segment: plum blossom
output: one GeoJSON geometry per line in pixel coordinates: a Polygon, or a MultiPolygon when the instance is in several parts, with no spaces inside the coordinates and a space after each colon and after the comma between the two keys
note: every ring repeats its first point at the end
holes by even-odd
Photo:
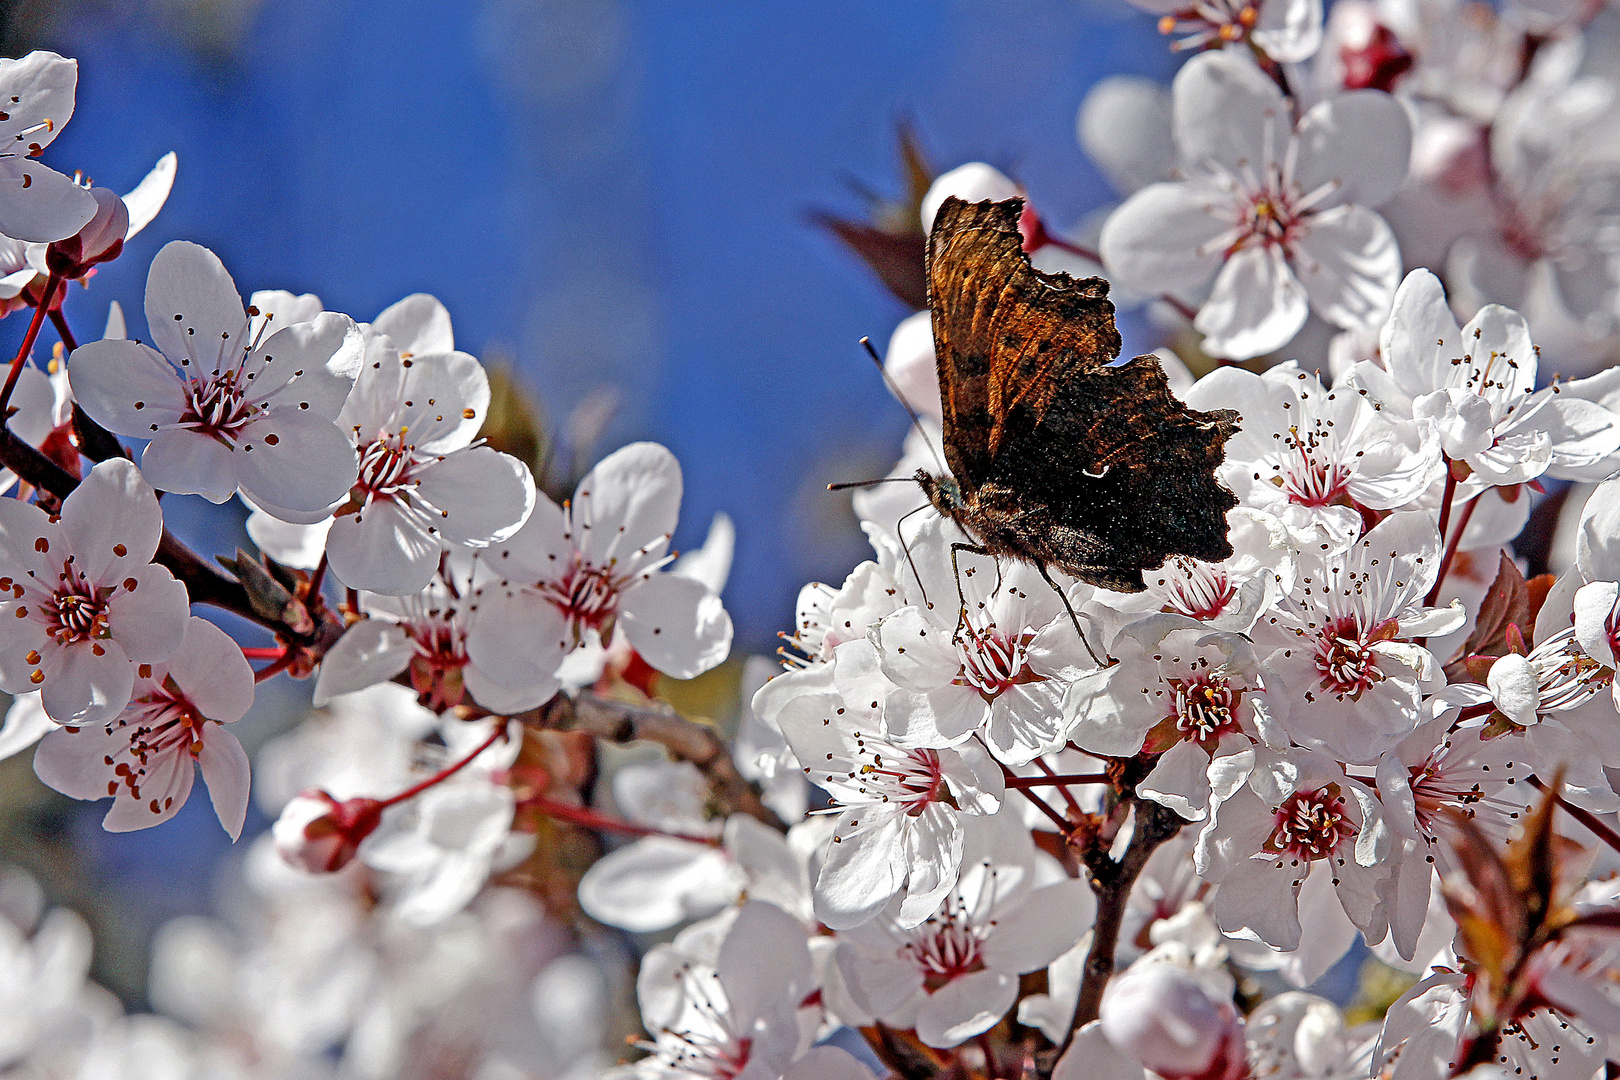
{"type": "MultiPolygon", "coordinates": [[[[997,813],[1005,785],[999,769],[979,741],[970,738],[955,748],[907,748],[896,744],[881,732],[881,699],[848,699],[833,686],[837,662],[782,675],[768,683],[754,696],[755,712],[774,719],[811,781],[828,792],[838,821],[815,886],[815,915],[830,928],[847,929],[872,919],[900,891],[906,893],[894,917],[901,926],[914,926],[926,920],[957,881],[963,845],[963,816],[997,813]]],[[[863,641],[842,645],[843,650],[869,648],[863,641]]]]}
{"type": "Polygon", "coordinates": [[[0,115],[0,143],[9,149],[0,159],[0,234],[25,242],[51,242],[77,233],[96,214],[96,202],[89,192],[67,177],[40,164],[38,158],[72,116],[75,105],[77,62],[47,51],[35,51],[19,59],[0,59],[0,101],[7,103],[0,115]]]}
{"type": "MultiPolygon", "coordinates": [[[[537,653],[550,645],[554,648],[549,671],[531,683],[498,682],[468,657],[468,631],[480,615],[474,598],[477,557],[463,551],[446,554],[429,585],[415,595],[397,596],[364,592],[359,596],[363,618],[351,625],[324,656],[314,692],[314,703],[321,706],[338,696],[408,673],[413,687],[439,708],[455,707],[469,694],[480,706],[499,714],[537,707],[558,690],[557,668],[568,651],[561,645],[562,616],[540,610],[530,627],[537,653]]],[[[547,665],[537,664],[533,670],[542,671],[547,665]]]]}
{"type": "MultiPolygon", "coordinates": [[[[1139,793],[1193,821],[1205,818],[1214,782],[1242,783],[1255,744],[1285,748],[1289,741],[1280,723],[1284,705],[1267,692],[1266,676],[1248,641],[1240,635],[1212,631],[1180,615],[1162,614],[1129,625],[1114,639],[1109,651],[1119,662],[1076,681],[1062,707],[1075,723],[1071,736],[1077,745],[1093,754],[1126,757],[1145,752],[1156,757],[1152,770],[1138,786],[1139,793]]],[[[1231,794],[1231,789],[1215,791],[1217,800],[1231,794]]]]}
{"type": "Polygon", "coordinates": [[[231,278],[215,254],[196,244],[174,240],[155,256],[147,278],[146,313],[154,348],[134,341],[109,339],[82,345],[69,358],[69,376],[77,402],[93,420],[116,434],[149,439],[140,462],[155,488],[201,495],[216,503],[230,498],[238,489],[259,505],[309,512],[329,505],[348,489],[354,476],[355,452],[333,422],[348,395],[360,356],[360,338],[349,318],[330,313],[271,332],[270,324],[254,330],[231,278]]]}
{"type": "Polygon", "coordinates": [[[1176,37],[1172,49],[1183,50],[1250,45],[1278,63],[1299,63],[1309,58],[1321,45],[1323,26],[1323,6],[1320,0],[1196,0],[1130,0],[1135,6],[1160,15],[1159,32],[1176,37]]]}
{"type": "Polygon", "coordinates": [[[1240,430],[1228,443],[1226,461],[1217,474],[1243,504],[1280,519],[1299,547],[1314,546],[1324,533],[1335,546],[1344,547],[1359,536],[1364,526],[1359,508],[1393,510],[1417,499],[1440,478],[1443,469],[1438,436],[1409,420],[1387,414],[1365,390],[1325,388],[1318,377],[1288,362],[1258,375],[1236,367],[1217,368],[1193,387],[1186,400],[1196,409],[1238,408],[1244,420],[1240,430]]]}
{"type": "Polygon", "coordinates": [[[883,700],[885,731],[899,744],[913,746],[955,746],[978,731],[997,759],[1018,766],[1063,747],[1069,731],[1061,707],[1064,693],[1076,677],[1094,668],[1056,592],[1026,562],[998,566],[995,558],[964,553],[952,563],[950,542],[955,530],[936,517],[924,525],[909,550],[922,582],[921,593],[934,597],[934,603],[907,606],[880,620],[870,632],[883,674],[897,686],[883,700]],[[959,580],[963,608],[951,600],[959,580]]]}
{"type": "Polygon", "coordinates": [[[1148,954],[1107,984],[1098,1014],[1103,1033],[1113,1046],[1165,1080],[1240,1080],[1249,1074],[1243,1022],[1232,1005],[1230,993],[1218,997],[1195,973],[1175,963],[1148,954]]]}
{"type": "Polygon", "coordinates": [[[136,666],[160,662],[175,653],[186,633],[188,594],[166,568],[151,563],[162,533],[162,515],[152,489],[131,462],[117,458],[97,464],[63,503],[57,519],[35,506],[15,499],[0,499],[0,584],[12,596],[0,603],[0,687],[15,695],[38,689],[46,712],[59,723],[94,724],[113,720],[129,702],[138,676],[136,666]]]}
{"type": "Polygon", "coordinates": [[[1375,794],[1326,756],[1298,749],[1280,753],[1260,749],[1246,783],[1215,807],[1196,844],[1195,865],[1204,879],[1220,884],[1209,910],[1222,930],[1229,933],[1247,930],[1275,949],[1298,949],[1301,939],[1300,892],[1308,876],[1319,873],[1330,878],[1346,916],[1373,942],[1383,939],[1386,928],[1381,884],[1389,872],[1384,863],[1391,839],[1375,794]]]}
{"type": "Polygon", "coordinates": [[[1418,725],[1421,692],[1436,680],[1439,666],[1431,652],[1411,639],[1450,632],[1466,617],[1460,604],[1440,609],[1423,603],[1438,574],[1441,550],[1439,535],[1428,515],[1420,511],[1397,511],[1381,522],[1345,552],[1318,559],[1303,567],[1295,594],[1283,600],[1265,622],[1266,640],[1286,642],[1269,655],[1265,667],[1275,675],[1290,704],[1285,726],[1296,743],[1329,751],[1352,763],[1369,763],[1418,725]]]}
{"type": "Polygon", "coordinates": [[[524,527],[485,556],[486,564],[499,579],[478,590],[479,613],[467,640],[469,657],[495,679],[517,685],[532,684],[554,673],[552,646],[535,649],[535,626],[547,627],[559,612],[564,620],[556,637],[560,649],[609,638],[615,626],[621,626],[630,644],[652,667],[676,678],[691,678],[721,663],[729,652],[733,627],[717,595],[698,579],[658,571],[675,557],[667,550],[676,522],[682,491],[680,467],[668,450],[653,443],[635,443],[608,456],[581,480],[572,502],[563,508],[541,497],[524,527]]]}
{"type": "Polygon", "coordinates": [[[114,833],[150,827],[172,818],[188,800],[197,771],[201,771],[219,821],[233,840],[239,836],[245,819],[249,787],[249,761],[237,738],[223,726],[240,720],[254,702],[254,676],[238,646],[224,631],[194,615],[186,621],[182,644],[166,662],[141,663],[129,705],[112,721],[60,728],[47,734],[34,753],[34,771],[48,786],[80,800],[114,797],[102,826],[114,833]]]}
{"type": "Polygon", "coordinates": [[[1094,917],[1095,901],[1086,883],[1069,878],[1035,888],[1036,852],[1028,830],[1004,816],[970,819],[965,830],[962,875],[936,911],[916,927],[904,927],[892,916],[897,903],[865,925],[839,932],[835,959],[852,1001],[866,1013],[895,1028],[914,1029],[925,1044],[946,1049],[994,1026],[1015,1005],[1020,974],[1046,967],[1085,933],[1094,917]]]}
{"type": "MultiPolygon", "coordinates": [[[[682,1080],[700,1078],[739,1080],[778,1080],[786,1074],[801,1053],[798,1007],[816,988],[805,930],[795,919],[766,902],[745,903],[713,952],[687,937],[653,948],[643,959],[635,987],[644,1025],[653,1038],[645,1046],[652,1053],[636,1062],[608,1071],[608,1080],[682,1080]]],[[[834,1069],[825,1074],[843,1080],[849,1073],[834,1069]]]]}
{"type": "Polygon", "coordinates": [[[1309,309],[1343,328],[1373,330],[1386,316],[1402,266],[1393,232],[1372,209],[1398,190],[1406,175],[1411,131],[1404,112],[1388,95],[1372,90],[1339,95],[1313,106],[1291,131],[1288,100],[1254,63],[1230,51],[1196,56],[1181,69],[1174,82],[1175,131],[1183,181],[1152,184],[1131,196],[1106,222],[1099,240],[1104,263],[1120,287],[1146,294],[1165,292],[1195,296],[1214,283],[1194,322],[1208,353],[1242,359],[1284,346],[1304,326],[1309,309]]]}

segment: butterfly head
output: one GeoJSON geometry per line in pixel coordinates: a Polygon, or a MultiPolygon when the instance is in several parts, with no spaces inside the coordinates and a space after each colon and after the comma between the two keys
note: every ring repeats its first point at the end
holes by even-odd
{"type": "Polygon", "coordinates": [[[958,481],[952,475],[935,476],[923,469],[918,469],[915,478],[932,505],[942,516],[953,517],[965,507],[964,498],[958,481]]]}

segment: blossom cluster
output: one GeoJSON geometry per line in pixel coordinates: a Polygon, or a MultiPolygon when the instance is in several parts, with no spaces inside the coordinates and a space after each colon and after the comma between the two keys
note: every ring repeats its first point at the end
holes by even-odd
{"type": "MultiPolygon", "coordinates": [[[[1592,1080],[1620,1057],[1620,772],[1620,277],[1613,139],[1620,85],[1601,65],[1616,33],[1604,13],[1512,0],[1494,13],[1435,2],[1268,0],[1149,4],[1186,60],[1170,86],[1105,79],[1079,108],[1079,137],[1123,201],[1069,232],[1024,207],[1025,247],[1038,269],[1106,276],[1117,298],[1176,334],[1159,359],[1186,405],[1241,416],[1216,478],[1236,496],[1224,561],[1175,556],[1124,594],[984,553],[911,484],[872,485],[853,498],[874,554],[838,583],[805,586],[780,658],[729,663],[731,523],[719,516],[701,550],[676,557],[682,470],[663,446],[634,442],[568,479],[503,449],[489,371],[456,344],[448,310],[418,293],[362,323],[307,294],[242,290],[212,251],[176,239],[149,266],[142,340],[114,307],[99,341],[75,341],[61,299],[155,218],[177,173],[171,154],[127,197],[67,179],[36,160],[72,112],[76,65],[51,53],[0,62],[1,127],[28,150],[0,159],[0,302],[32,319],[0,393],[0,688],[11,694],[0,757],[29,750],[42,782],[77,800],[109,800],[107,830],[146,829],[178,814],[200,774],[221,824],[236,839],[254,802],[275,824],[245,859],[252,933],[183,920],[159,941],[151,997],[180,1026],[116,1016],[85,983],[83,931],[0,880],[0,957],[32,991],[0,1023],[0,1067],[89,1076],[123,1061],[257,1077],[413,1075],[457,1054],[467,1076],[606,1076],[622,1080],[873,1080],[877,1075],[1092,1080],[1499,1076],[1592,1080]],[[209,562],[166,531],[159,493],[239,504],[257,551],[209,562]],[[257,683],[312,678],[315,712],[250,759],[231,729],[253,713],[257,683]],[[1308,987],[1365,950],[1406,980],[1362,1022],[1308,987]],[[640,941],[633,992],[646,1036],[616,1065],[602,1052],[628,942],[640,941]],[[686,720],[666,700],[732,672],[735,727],[686,720]],[[62,346],[44,369],[31,361],[48,315],[62,346]],[[1553,537],[1531,563],[1513,547],[1537,528],[1553,537]]],[[[923,310],[894,331],[885,374],[917,419],[893,475],[944,469],[935,345],[923,310]]],[[[1010,177],[975,162],[936,177],[905,229],[925,232],[942,200],[1025,197],[1010,177]]]]}

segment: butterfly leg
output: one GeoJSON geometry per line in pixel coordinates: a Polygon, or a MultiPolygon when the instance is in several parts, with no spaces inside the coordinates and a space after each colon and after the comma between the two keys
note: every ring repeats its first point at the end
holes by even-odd
{"type": "MultiPolygon", "coordinates": [[[[958,551],[964,551],[976,555],[993,555],[988,549],[978,545],[962,542],[953,542],[950,548],[953,573],[958,593],[959,605],[959,618],[952,637],[953,644],[959,641],[961,632],[968,624],[968,610],[962,585],[961,574],[958,563],[958,551]]],[[[998,588],[1000,570],[999,561],[997,559],[998,579],[998,588]]]]}
{"type": "Polygon", "coordinates": [[[1089,655],[1099,668],[1106,666],[1093,648],[1072,607],[1065,593],[1057,584],[1050,575],[1044,563],[1036,562],[1035,566],[1042,577],[1057,594],[1089,655]]]}

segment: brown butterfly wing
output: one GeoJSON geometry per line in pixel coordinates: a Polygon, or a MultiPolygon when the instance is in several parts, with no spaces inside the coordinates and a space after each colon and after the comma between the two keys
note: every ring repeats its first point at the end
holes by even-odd
{"type": "Polygon", "coordinates": [[[970,204],[949,198],[938,214],[931,237],[929,273],[949,464],[966,493],[971,491],[1007,553],[1058,566],[1088,581],[1118,589],[1140,589],[1142,572],[1177,554],[1217,560],[1230,555],[1225,514],[1237,501],[1214,477],[1239,416],[1229,411],[1198,413],[1173,398],[1158,360],[1144,356],[1118,367],[1107,366],[1121,348],[1105,281],[1038,272],[1029,263],[1017,225],[1022,201],[970,204]]]}
{"type": "Polygon", "coordinates": [[[1005,420],[1016,405],[1025,404],[1042,417],[1071,373],[1105,366],[1121,349],[1105,282],[1098,278],[1077,282],[1065,275],[1045,275],[1031,268],[1018,226],[1022,201],[967,203],[952,196],[938,210],[929,240],[928,265],[929,294],[942,398],[947,465],[962,484],[972,486],[988,478],[988,465],[1006,438],[1005,420]]]}

